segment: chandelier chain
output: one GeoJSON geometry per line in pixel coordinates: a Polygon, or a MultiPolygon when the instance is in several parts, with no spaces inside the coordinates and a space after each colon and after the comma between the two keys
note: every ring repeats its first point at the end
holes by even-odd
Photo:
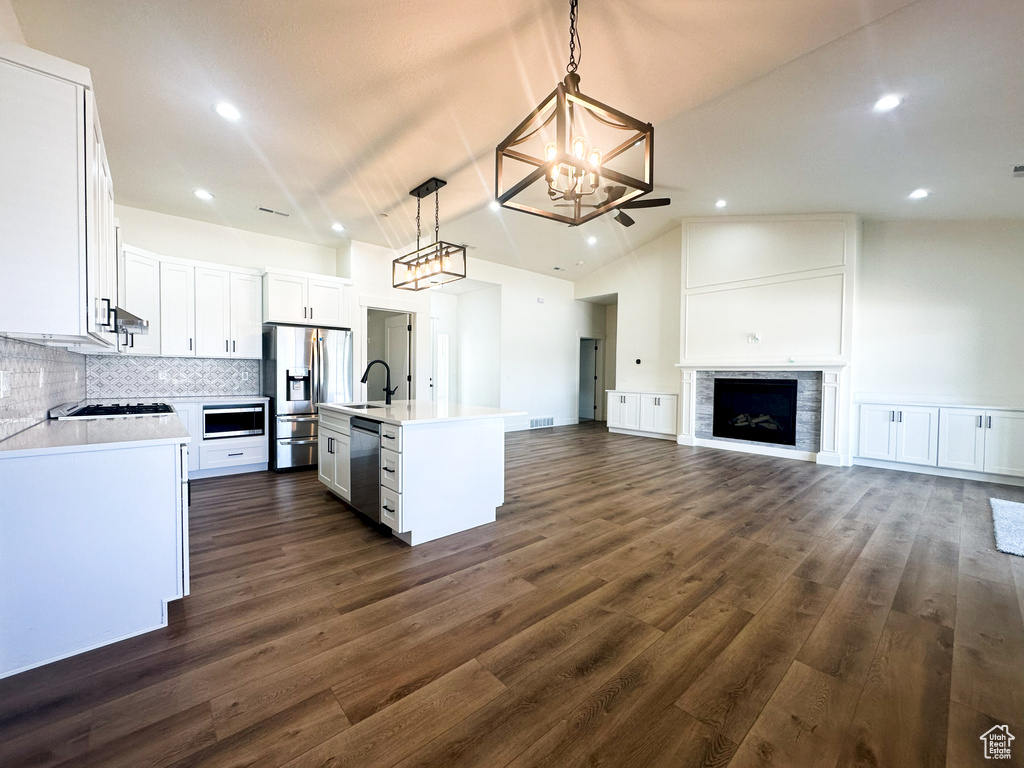
{"type": "Polygon", "coordinates": [[[582,46],[577,27],[578,0],[570,0],[570,38],[569,43],[570,55],[569,62],[566,68],[568,73],[575,73],[582,59],[582,46]],[[580,55],[577,57],[577,50],[580,55]]]}
{"type": "Polygon", "coordinates": [[[439,242],[439,192],[435,190],[435,243],[439,242]]]}
{"type": "Polygon", "coordinates": [[[416,224],[417,246],[418,251],[420,247],[420,214],[421,202],[420,198],[417,198],[417,207],[416,224]]]}

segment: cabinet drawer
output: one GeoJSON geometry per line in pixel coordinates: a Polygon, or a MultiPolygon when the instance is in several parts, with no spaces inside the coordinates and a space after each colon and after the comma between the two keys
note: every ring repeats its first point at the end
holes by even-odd
{"type": "Polygon", "coordinates": [[[402,495],[386,487],[381,487],[381,501],[380,518],[381,522],[386,524],[393,530],[397,532],[404,532],[402,510],[402,495]]]}
{"type": "Polygon", "coordinates": [[[325,428],[329,428],[346,435],[350,434],[350,417],[325,410],[321,410],[319,414],[319,421],[325,428]]]}
{"type": "Polygon", "coordinates": [[[381,448],[381,485],[397,493],[401,493],[401,455],[391,450],[381,448]]]}
{"type": "Polygon", "coordinates": [[[397,426],[381,423],[381,447],[400,453],[402,449],[401,444],[401,428],[397,426]]]}
{"type": "Polygon", "coordinates": [[[201,443],[199,448],[200,456],[200,469],[208,469],[268,462],[268,456],[267,443],[265,439],[240,441],[231,445],[224,444],[228,441],[221,440],[214,443],[201,443]]]}

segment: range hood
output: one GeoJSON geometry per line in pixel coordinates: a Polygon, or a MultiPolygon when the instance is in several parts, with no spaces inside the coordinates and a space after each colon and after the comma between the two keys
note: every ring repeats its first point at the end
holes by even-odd
{"type": "Polygon", "coordinates": [[[115,330],[119,333],[126,333],[142,335],[147,335],[149,330],[149,321],[144,320],[122,308],[118,307],[113,310],[115,330]]]}

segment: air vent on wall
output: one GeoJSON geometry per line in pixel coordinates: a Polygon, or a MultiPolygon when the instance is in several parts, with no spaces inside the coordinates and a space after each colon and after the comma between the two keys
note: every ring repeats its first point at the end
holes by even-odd
{"type": "Polygon", "coordinates": [[[541,417],[530,418],[530,427],[531,429],[554,426],[554,416],[545,416],[541,417]]]}
{"type": "Polygon", "coordinates": [[[284,217],[289,217],[291,214],[262,206],[257,206],[257,210],[265,213],[272,214],[284,217]]]}

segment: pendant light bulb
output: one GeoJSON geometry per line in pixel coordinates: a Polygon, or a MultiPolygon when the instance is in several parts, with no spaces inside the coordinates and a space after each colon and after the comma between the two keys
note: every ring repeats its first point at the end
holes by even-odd
{"type": "Polygon", "coordinates": [[[444,255],[442,262],[442,267],[444,271],[450,270],[451,266],[451,259],[449,255],[444,255]]]}
{"type": "Polygon", "coordinates": [[[587,145],[587,139],[583,136],[578,136],[573,139],[572,146],[574,156],[579,159],[583,159],[586,155],[587,145]]]}
{"type": "Polygon", "coordinates": [[[596,148],[592,148],[588,155],[588,160],[591,166],[596,168],[600,166],[602,158],[602,154],[600,150],[596,148]]]}
{"type": "Polygon", "coordinates": [[[555,142],[549,142],[545,147],[545,157],[546,161],[550,161],[554,160],[557,154],[557,148],[555,142]]]}

